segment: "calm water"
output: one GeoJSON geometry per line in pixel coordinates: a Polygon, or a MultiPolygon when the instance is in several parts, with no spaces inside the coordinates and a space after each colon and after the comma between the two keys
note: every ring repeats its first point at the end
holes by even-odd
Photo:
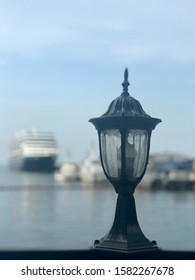
{"type": "MultiPolygon", "coordinates": [[[[110,185],[102,187],[96,187],[88,185],[74,184],[67,185],[55,181],[54,176],[50,174],[34,174],[10,171],[5,167],[0,167],[0,249],[83,249],[88,248],[92,245],[94,240],[100,238],[106,234],[112,224],[115,209],[116,195],[114,191],[110,185]]],[[[195,250],[195,192],[173,192],[159,191],[160,192],[140,191],[138,187],[135,196],[139,223],[146,236],[151,240],[156,240],[159,246],[164,249],[183,250],[195,250]]]]}

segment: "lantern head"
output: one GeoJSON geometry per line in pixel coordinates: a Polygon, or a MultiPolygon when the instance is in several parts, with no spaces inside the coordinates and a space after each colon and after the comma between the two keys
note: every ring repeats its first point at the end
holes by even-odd
{"type": "Polygon", "coordinates": [[[128,70],[125,68],[124,77],[124,82],[122,83],[123,91],[120,96],[112,101],[105,114],[97,118],[93,118],[89,120],[97,129],[99,138],[100,158],[104,173],[108,179],[113,185],[117,193],[121,194],[126,193],[133,193],[137,184],[140,182],[145,173],[148,161],[150,145],[151,132],[161,120],[150,116],[143,109],[139,101],[138,101],[129,94],[128,89],[129,84],[128,79],[128,70]]]}

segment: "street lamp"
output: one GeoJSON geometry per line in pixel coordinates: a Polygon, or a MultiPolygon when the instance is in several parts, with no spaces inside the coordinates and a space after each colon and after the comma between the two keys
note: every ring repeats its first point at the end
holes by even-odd
{"type": "Polygon", "coordinates": [[[143,177],[145,173],[148,161],[150,145],[151,132],[161,120],[156,118],[153,118],[146,114],[141,105],[136,99],[129,95],[128,90],[129,83],[128,80],[128,71],[126,68],[124,74],[123,90],[122,94],[117,98],[113,100],[105,114],[97,118],[93,118],[89,120],[95,127],[98,133],[99,141],[100,157],[103,170],[108,180],[110,181],[118,195],[114,221],[110,231],[106,236],[99,240],[96,240],[93,247],[95,249],[117,251],[129,253],[137,251],[154,250],[159,250],[155,241],[151,242],[144,235],[139,225],[137,218],[134,198],[133,194],[136,187],[143,177]]]}

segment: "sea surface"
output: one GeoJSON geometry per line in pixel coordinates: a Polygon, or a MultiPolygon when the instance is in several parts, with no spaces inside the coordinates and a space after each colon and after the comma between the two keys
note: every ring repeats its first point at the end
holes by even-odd
{"type": "MultiPolygon", "coordinates": [[[[110,184],[102,186],[96,186],[78,183],[72,183],[66,184],[55,180],[54,174],[41,174],[15,171],[11,171],[6,167],[0,166],[0,249],[87,249],[93,244],[94,240],[103,237],[109,230],[112,224],[115,212],[116,196],[114,190],[110,184]]],[[[139,223],[145,235],[151,240],[156,240],[159,247],[170,250],[195,250],[195,191],[156,191],[140,190],[138,186],[135,195],[137,212],[139,223]]]]}

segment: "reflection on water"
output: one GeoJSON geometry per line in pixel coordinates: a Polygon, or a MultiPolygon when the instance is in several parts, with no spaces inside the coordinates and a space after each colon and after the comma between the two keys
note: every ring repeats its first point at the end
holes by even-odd
{"type": "Polygon", "coordinates": [[[43,173],[25,172],[21,172],[13,170],[9,170],[8,168],[4,167],[0,167],[0,187],[22,187],[41,186],[53,186],[57,183],[55,182],[53,174],[49,173],[41,174],[43,173]]]}
{"type": "MultiPolygon", "coordinates": [[[[109,185],[102,187],[78,184],[63,185],[55,181],[53,174],[37,174],[14,172],[5,169],[0,169],[0,219],[1,223],[0,232],[0,249],[4,248],[9,249],[17,248],[62,249],[83,249],[88,248],[92,245],[94,240],[102,237],[108,232],[112,224],[115,210],[116,196],[113,188],[109,185]]],[[[174,192],[158,191],[154,192],[146,191],[140,191],[138,187],[135,196],[139,223],[146,236],[151,240],[156,240],[159,246],[164,249],[195,250],[195,225],[194,221],[195,205],[195,192],[174,192]]]]}
{"type": "Polygon", "coordinates": [[[190,250],[195,250],[195,224],[194,220],[195,212],[195,192],[187,192],[183,191],[179,192],[174,192],[158,191],[156,192],[137,192],[136,198],[137,206],[137,210],[140,223],[144,232],[148,237],[153,238],[157,241],[159,246],[163,248],[169,249],[190,250]]]}

